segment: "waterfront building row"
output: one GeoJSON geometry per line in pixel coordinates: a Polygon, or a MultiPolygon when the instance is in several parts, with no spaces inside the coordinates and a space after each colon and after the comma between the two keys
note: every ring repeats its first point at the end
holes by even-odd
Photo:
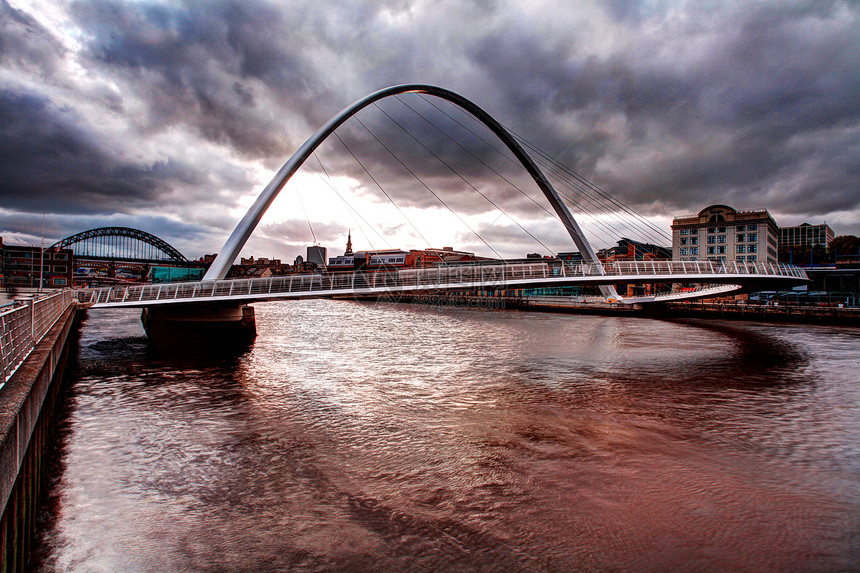
{"type": "Polygon", "coordinates": [[[780,227],[766,209],[738,210],[726,205],[712,205],[695,214],[675,217],[672,224],[672,258],[676,260],[697,260],[755,262],[776,262],[781,258],[780,254],[793,247],[816,247],[827,248],[834,239],[834,233],[827,224],[811,225],[807,223],[798,226],[780,227]]]}

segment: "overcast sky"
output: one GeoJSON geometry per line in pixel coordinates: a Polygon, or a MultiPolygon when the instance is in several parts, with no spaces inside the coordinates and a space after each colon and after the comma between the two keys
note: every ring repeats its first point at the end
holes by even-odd
{"type": "MultiPolygon", "coordinates": [[[[860,4],[853,2],[520,1],[208,1],[204,2],[0,0],[0,234],[6,243],[40,243],[44,216],[47,243],[96,226],[130,226],[159,235],[191,258],[218,251],[238,220],[283,162],[327,119],[360,97],[389,85],[414,82],[444,86],[474,101],[501,122],[667,231],[673,216],[695,212],[715,202],[743,209],[767,208],[781,225],[828,222],[838,234],[860,234],[860,4]]],[[[550,222],[523,173],[461,126],[481,132],[451,105],[413,95],[383,101],[358,116],[371,132],[353,120],[327,142],[275,201],[243,253],[291,259],[314,240],[338,254],[350,228],[356,248],[450,246],[487,252],[473,230],[506,256],[537,250],[531,233],[549,250],[572,250],[560,224],[550,222]],[[424,143],[436,158],[391,121],[386,112],[424,143]],[[508,185],[488,165],[517,186],[508,185]]],[[[595,227],[590,238],[601,247],[621,237],[595,227]]]]}

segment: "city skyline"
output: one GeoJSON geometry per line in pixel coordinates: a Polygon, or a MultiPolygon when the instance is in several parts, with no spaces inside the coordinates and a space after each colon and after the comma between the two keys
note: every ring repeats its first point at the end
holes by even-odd
{"type": "MultiPolygon", "coordinates": [[[[492,5],[363,2],[346,4],[221,2],[201,4],[87,2],[1,2],[0,62],[0,234],[7,242],[39,243],[44,215],[48,241],[100,226],[131,226],[156,234],[192,257],[218,251],[242,214],[289,155],[329,117],[359,97],[385,86],[410,82],[432,83],[464,94],[515,131],[668,231],[672,218],[719,202],[741,209],[767,208],[781,225],[827,222],[837,234],[860,234],[860,126],[858,6],[847,3],[722,3],[706,7],[672,3],[584,3],[572,8],[503,2],[492,5]]],[[[352,158],[333,141],[300,171],[263,220],[242,254],[290,259],[314,242],[337,250],[348,230],[369,249],[388,246],[480,248],[413,180],[385,165],[384,152],[368,144],[354,128],[343,133],[347,145],[363,150],[364,160],[386,176],[384,185],[398,193],[399,208],[388,205],[352,158]],[[349,195],[349,206],[338,204],[337,194],[349,195]]],[[[514,226],[473,194],[455,194],[455,206],[469,224],[500,243],[504,254],[534,249],[513,236],[514,226]]],[[[512,199],[509,212],[528,229],[540,229],[548,248],[571,250],[562,228],[512,199]]],[[[444,155],[483,190],[510,199],[498,185],[443,146],[444,155]]],[[[450,194],[461,184],[438,164],[419,161],[419,175],[450,194]]],[[[393,113],[400,101],[381,108],[393,113]]],[[[592,236],[601,247],[610,241],[592,236]]]]}

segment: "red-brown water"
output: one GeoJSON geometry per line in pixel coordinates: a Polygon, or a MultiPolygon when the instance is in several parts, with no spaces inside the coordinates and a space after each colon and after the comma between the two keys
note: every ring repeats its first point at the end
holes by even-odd
{"type": "Polygon", "coordinates": [[[684,322],[477,310],[441,309],[324,300],[256,305],[259,339],[243,353],[170,358],[150,352],[135,311],[91,311],[82,332],[79,366],[65,413],[60,449],[35,557],[39,571],[168,571],[839,571],[860,569],[860,330],[748,323],[684,322]]]}

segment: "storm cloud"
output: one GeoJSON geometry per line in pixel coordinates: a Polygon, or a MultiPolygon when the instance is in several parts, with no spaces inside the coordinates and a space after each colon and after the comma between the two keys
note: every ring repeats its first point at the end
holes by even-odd
{"type": "MultiPolygon", "coordinates": [[[[461,93],[525,138],[639,212],[660,221],[716,203],[770,210],[781,224],[828,221],[838,234],[860,234],[860,7],[854,2],[585,2],[566,7],[553,3],[421,1],[290,2],[228,1],[174,3],[91,0],[30,6],[0,0],[0,234],[27,240],[39,234],[24,223],[44,211],[59,239],[101,219],[157,229],[192,256],[217,250],[242,211],[286,158],[327,119],[354,100],[388,85],[415,82],[436,84],[461,93]]],[[[481,215],[500,203],[511,215],[534,219],[528,177],[470,131],[487,132],[445,102],[410,95],[383,101],[360,114],[344,126],[303,169],[323,177],[347,177],[359,182],[351,192],[381,207],[392,194],[405,209],[438,209],[442,200],[463,214],[481,215]]],[[[267,222],[250,244],[257,251],[291,260],[306,237],[300,213],[267,222]]],[[[333,240],[354,222],[316,221],[325,241],[333,240]]],[[[381,226],[395,230],[405,222],[391,220],[381,226]]]]}

